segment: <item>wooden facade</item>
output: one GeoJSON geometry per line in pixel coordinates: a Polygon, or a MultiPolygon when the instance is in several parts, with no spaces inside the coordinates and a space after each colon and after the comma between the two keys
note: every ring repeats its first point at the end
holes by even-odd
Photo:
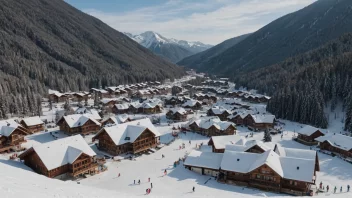
{"type": "Polygon", "coordinates": [[[68,99],[66,95],[59,95],[53,94],[49,94],[48,99],[49,97],[49,100],[56,103],[63,102],[64,102],[68,99]]]}
{"type": "Polygon", "coordinates": [[[337,154],[345,158],[352,158],[352,149],[351,149],[347,151],[340,148],[334,145],[331,145],[328,141],[324,141],[324,142],[319,143],[320,149],[335,153],[336,154],[337,154]]]}
{"type": "Polygon", "coordinates": [[[271,123],[255,123],[257,122],[253,119],[252,115],[248,114],[243,120],[244,125],[245,125],[254,129],[255,130],[262,130],[274,128],[274,124],[273,122],[271,123]]]}
{"type": "Polygon", "coordinates": [[[189,125],[189,126],[191,130],[202,135],[210,137],[211,136],[231,135],[237,134],[236,133],[236,128],[232,125],[230,125],[227,129],[223,130],[221,130],[215,127],[214,125],[206,129],[199,127],[195,122],[189,125]]]}
{"type": "Polygon", "coordinates": [[[100,125],[97,124],[91,120],[89,120],[81,125],[76,127],[70,127],[63,117],[58,121],[57,125],[59,126],[60,130],[64,132],[69,135],[81,134],[84,135],[98,132],[100,129],[100,125]]]}
{"type": "Polygon", "coordinates": [[[138,153],[145,151],[151,148],[155,148],[159,143],[159,137],[155,136],[155,134],[148,129],[144,130],[138,138],[133,142],[127,142],[123,144],[119,145],[116,145],[107,132],[103,129],[104,131],[100,132],[97,136],[94,137],[93,142],[96,140],[99,140],[98,147],[99,149],[108,153],[115,156],[120,154],[129,153],[135,154],[138,153]]]}
{"type": "Polygon", "coordinates": [[[224,111],[220,114],[216,114],[211,110],[213,109],[209,109],[207,113],[207,116],[218,116],[222,122],[223,121],[229,120],[226,118],[231,114],[227,111],[224,111]]]}
{"type": "Polygon", "coordinates": [[[317,145],[318,143],[319,142],[315,141],[315,138],[317,138],[321,136],[324,136],[324,132],[323,134],[320,130],[318,130],[316,131],[310,135],[302,134],[298,133],[297,140],[297,141],[301,143],[309,146],[313,145],[317,145]]]}
{"type": "Polygon", "coordinates": [[[28,126],[23,120],[19,123],[25,128],[27,132],[31,134],[43,131],[45,130],[45,126],[44,123],[30,126],[28,126]]]}
{"type": "Polygon", "coordinates": [[[0,136],[0,153],[5,152],[7,152],[11,150],[20,150],[21,148],[21,144],[26,141],[25,140],[24,137],[29,134],[25,131],[25,129],[21,127],[17,127],[10,135],[6,136],[0,136]]]}
{"type": "Polygon", "coordinates": [[[31,148],[24,153],[19,156],[20,159],[24,161],[25,165],[29,166],[31,168],[36,172],[40,174],[44,175],[50,178],[52,178],[60,176],[65,175],[65,177],[69,176],[70,177],[76,177],[80,175],[88,173],[89,174],[96,173],[97,170],[99,165],[96,163],[94,158],[83,153],[71,164],[66,164],[56,168],[49,170],[48,169],[44,164],[38,155],[33,148],[31,148]]]}
{"type": "Polygon", "coordinates": [[[169,111],[169,113],[168,111],[166,115],[167,119],[169,119],[179,121],[186,121],[187,119],[187,114],[182,114],[178,112],[173,113],[173,111],[169,111]]]}
{"type": "Polygon", "coordinates": [[[299,181],[283,178],[271,168],[265,164],[248,173],[242,173],[224,170],[220,170],[219,179],[220,182],[225,182],[230,184],[234,184],[242,186],[247,186],[257,188],[262,190],[275,192],[280,193],[303,196],[308,194],[311,186],[314,182],[308,183],[310,182],[299,181]]]}
{"type": "Polygon", "coordinates": [[[228,120],[236,124],[237,125],[243,125],[244,123],[244,119],[240,116],[242,115],[236,115],[232,118],[228,120]]]}

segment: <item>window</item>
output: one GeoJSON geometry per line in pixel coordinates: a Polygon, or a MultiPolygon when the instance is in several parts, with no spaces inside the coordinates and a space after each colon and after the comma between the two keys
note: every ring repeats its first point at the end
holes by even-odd
{"type": "Polygon", "coordinates": [[[293,183],[293,181],[290,181],[290,185],[294,184],[293,183]]]}
{"type": "Polygon", "coordinates": [[[294,182],[294,185],[297,186],[297,182],[294,182]]]}
{"type": "Polygon", "coordinates": [[[258,173],[256,176],[257,179],[260,179],[261,177],[258,173]]]}

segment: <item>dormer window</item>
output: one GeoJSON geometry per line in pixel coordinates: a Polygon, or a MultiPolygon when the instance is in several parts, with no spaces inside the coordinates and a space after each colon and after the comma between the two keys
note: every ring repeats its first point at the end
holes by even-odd
{"type": "Polygon", "coordinates": [[[130,137],[125,137],[126,142],[128,140],[130,140],[130,137]]]}

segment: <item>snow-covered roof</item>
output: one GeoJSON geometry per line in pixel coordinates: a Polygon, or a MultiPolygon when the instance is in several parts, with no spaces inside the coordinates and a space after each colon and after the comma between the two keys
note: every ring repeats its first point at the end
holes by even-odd
{"type": "Polygon", "coordinates": [[[315,166],[315,160],[304,159],[300,158],[301,159],[286,157],[280,157],[280,161],[283,172],[283,177],[287,179],[295,180],[299,181],[312,182],[314,174],[315,166]]]}
{"type": "Polygon", "coordinates": [[[125,110],[129,108],[129,104],[128,103],[124,103],[122,104],[115,104],[115,106],[116,108],[121,110],[125,110]]]}
{"type": "Polygon", "coordinates": [[[32,147],[37,154],[48,170],[51,170],[66,164],[71,164],[83,153],[92,157],[96,155],[96,154],[86,142],[81,135],[76,135],[45,143],[32,147]]]}
{"type": "Polygon", "coordinates": [[[187,111],[183,108],[173,108],[169,110],[174,114],[178,112],[179,113],[182,115],[185,114],[187,114],[187,111]]]}
{"type": "Polygon", "coordinates": [[[100,126],[101,125],[95,118],[94,120],[94,115],[90,114],[75,114],[71,115],[63,116],[63,118],[67,123],[70,128],[78,127],[83,125],[89,120],[93,121],[96,124],[100,126]]]}
{"type": "Polygon", "coordinates": [[[306,125],[306,126],[302,128],[298,131],[297,132],[297,133],[309,136],[313,134],[314,133],[319,130],[320,132],[321,130],[315,127],[308,125],[306,125]]]}
{"type": "Polygon", "coordinates": [[[229,171],[237,172],[242,173],[247,173],[249,172],[249,168],[251,164],[255,163],[256,159],[258,158],[260,154],[254,153],[237,152],[235,151],[225,150],[224,155],[223,153],[223,158],[221,162],[221,169],[229,171]]]}
{"type": "Polygon", "coordinates": [[[327,141],[333,146],[341,149],[346,151],[350,151],[352,148],[352,137],[340,134],[328,134],[330,135],[321,136],[317,138],[315,138],[316,141],[321,142],[327,141]]]}
{"type": "Polygon", "coordinates": [[[212,112],[216,115],[220,115],[224,113],[224,112],[228,112],[226,113],[231,114],[231,111],[225,108],[221,107],[217,107],[219,106],[211,108],[212,112]]]}
{"type": "Polygon", "coordinates": [[[226,135],[222,136],[212,136],[210,142],[212,139],[215,148],[218,149],[225,149],[225,146],[229,144],[242,145],[244,145],[246,141],[245,137],[237,135],[226,135]]]}
{"type": "Polygon", "coordinates": [[[194,119],[190,121],[186,124],[188,126],[193,123],[196,123],[198,127],[205,129],[209,129],[211,126],[215,126],[216,128],[220,130],[224,130],[228,128],[230,126],[235,126],[234,123],[226,121],[222,121],[216,116],[209,116],[205,117],[202,117],[198,119],[194,119]]]}
{"type": "Polygon", "coordinates": [[[103,121],[104,122],[109,119],[110,119],[115,123],[113,124],[118,124],[125,123],[129,118],[130,117],[126,114],[120,114],[122,115],[113,116],[108,118],[103,121]]]}
{"type": "Polygon", "coordinates": [[[317,153],[315,150],[299,149],[293,148],[289,148],[283,147],[277,144],[276,144],[274,152],[275,151],[279,156],[283,157],[298,158],[314,160],[316,159],[317,153]]]}
{"type": "Polygon", "coordinates": [[[142,119],[129,122],[108,127],[105,127],[99,131],[96,135],[97,137],[101,132],[106,131],[106,132],[114,142],[117,145],[121,145],[127,143],[132,143],[140,136],[142,132],[148,129],[157,136],[160,136],[160,134],[156,127],[152,124],[149,118],[144,118],[146,119],[142,119]]]}
{"type": "Polygon", "coordinates": [[[184,165],[186,165],[198,167],[202,167],[207,168],[219,170],[220,166],[223,156],[223,154],[221,153],[203,152],[195,150],[193,150],[187,157],[184,163],[184,165]]]}
{"type": "Polygon", "coordinates": [[[38,117],[40,116],[36,116],[32,117],[28,117],[21,120],[28,126],[32,126],[44,124],[44,122],[38,117]]]}
{"type": "Polygon", "coordinates": [[[91,114],[88,116],[94,119],[99,120],[101,120],[102,119],[100,115],[99,116],[99,112],[95,109],[88,109],[84,107],[82,108],[78,108],[75,112],[75,114],[91,114]]]}
{"type": "Polygon", "coordinates": [[[256,115],[251,115],[255,122],[256,123],[273,123],[275,119],[275,116],[274,115],[262,114],[254,114],[256,115]]]}
{"type": "Polygon", "coordinates": [[[192,100],[187,100],[186,102],[181,105],[184,107],[188,107],[186,106],[192,107],[196,105],[197,103],[201,104],[198,100],[194,100],[190,99],[192,100]]]}
{"type": "Polygon", "coordinates": [[[239,144],[239,142],[238,142],[235,144],[230,144],[226,145],[225,150],[235,151],[244,152],[253,147],[256,146],[260,147],[263,151],[267,151],[273,148],[270,147],[270,146],[263,142],[258,140],[250,140],[242,139],[245,140],[244,143],[239,144]]]}
{"type": "Polygon", "coordinates": [[[5,136],[7,137],[11,135],[14,130],[21,126],[22,128],[22,126],[12,119],[8,119],[10,120],[4,120],[0,121],[0,136],[5,136]]]}

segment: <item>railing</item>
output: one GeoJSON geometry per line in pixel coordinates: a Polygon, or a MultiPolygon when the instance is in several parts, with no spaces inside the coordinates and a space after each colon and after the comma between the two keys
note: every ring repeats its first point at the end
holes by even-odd
{"type": "Polygon", "coordinates": [[[88,166],[83,168],[78,168],[78,171],[76,168],[76,171],[75,169],[73,173],[69,173],[70,176],[75,177],[81,174],[86,172],[86,171],[90,170],[99,166],[97,163],[93,163],[88,166]]]}

